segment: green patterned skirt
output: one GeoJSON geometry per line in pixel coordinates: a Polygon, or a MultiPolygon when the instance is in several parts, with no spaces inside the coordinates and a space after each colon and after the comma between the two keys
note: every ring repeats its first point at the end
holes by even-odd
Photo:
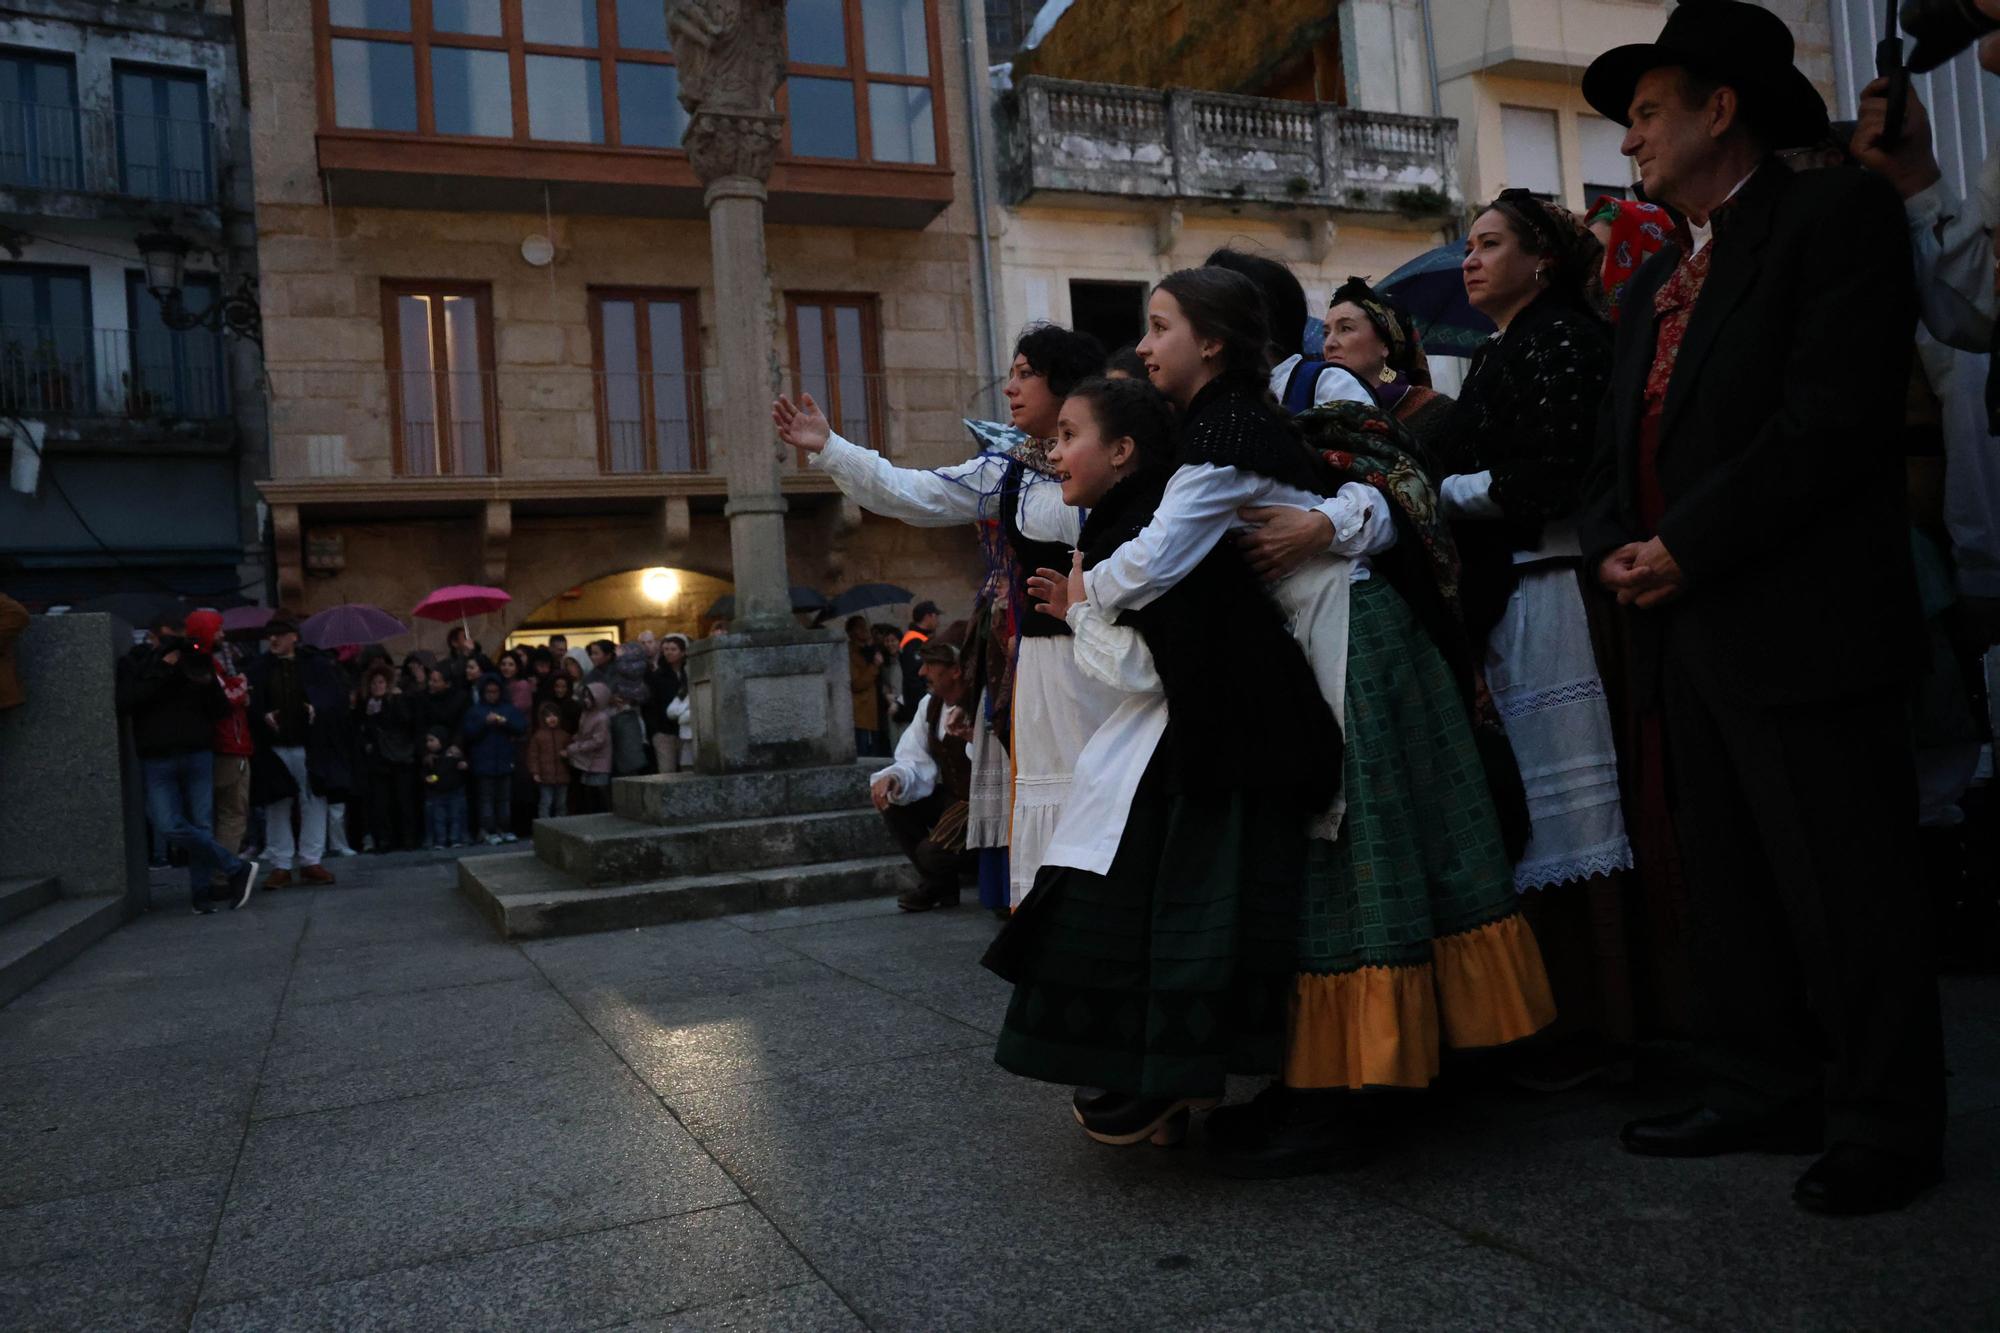
{"type": "Polygon", "coordinates": [[[1439,1046],[1485,1046],[1518,1039],[1546,1024],[1553,1015],[1538,949],[1521,917],[1498,821],[1462,698],[1442,656],[1422,631],[1403,599],[1384,579],[1353,584],[1344,726],[1343,786],[1348,804],[1337,842],[1312,841],[1300,915],[1292,1034],[1286,1058],[1286,1082],[1299,1087],[1423,1086],[1436,1076],[1439,1046]]]}
{"type": "Polygon", "coordinates": [[[986,966],[1016,985],[995,1054],[998,1064],[1016,1074],[1053,1083],[1094,1086],[1149,1099],[1220,1096],[1226,1074],[1274,1074],[1281,1064],[1296,952],[1298,896],[1305,872],[1304,817],[1291,803],[1250,795],[1200,798],[1167,794],[1163,745],[1140,782],[1113,865],[1102,875],[1067,867],[1047,867],[985,958],[986,966]]]}

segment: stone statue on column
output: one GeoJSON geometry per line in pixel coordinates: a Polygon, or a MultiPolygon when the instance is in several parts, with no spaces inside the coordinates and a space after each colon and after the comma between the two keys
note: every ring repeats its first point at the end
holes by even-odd
{"type": "Polygon", "coordinates": [[[831,632],[801,629],[792,615],[784,529],[787,506],[780,483],[784,452],[769,426],[769,404],[778,389],[772,299],[764,241],[766,186],[784,129],[772,103],[786,72],[785,0],[667,0],[679,71],[679,98],[691,117],[682,141],[704,190],[711,234],[717,376],[707,396],[728,484],[727,503],[736,612],[729,633],[693,645],[688,663],[698,771],[716,773],[852,761],[854,749],[845,646],[831,632]]]}

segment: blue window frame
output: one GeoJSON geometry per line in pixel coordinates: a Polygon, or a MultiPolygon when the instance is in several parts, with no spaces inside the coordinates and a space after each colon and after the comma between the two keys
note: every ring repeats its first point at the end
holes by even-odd
{"type": "Polygon", "coordinates": [[[206,80],[200,72],[117,64],[114,68],[120,191],[125,194],[180,203],[206,203],[214,198],[206,80]]]}
{"type": "Polygon", "coordinates": [[[87,269],[29,264],[0,264],[0,412],[32,416],[91,414],[97,412],[94,345],[89,274],[87,269]]]}
{"type": "MultiPolygon", "coordinates": [[[[228,416],[222,335],[218,331],[202,328],[180,332],[165,325],[157,300],[146,286],[143,271],[127,272],[127,302],[129,325],[128,364],[120,376],[121,405],[125,415],[143,419],[157,417],[212,420],[228,416]]],[[[184,302],[189,310],[206,311],[221,297],[219,283],[213,275],[188,274],[184,280],[184,302]]]]}
{"type": "Polygon", "coordinates": [[[84,180],[74,63],[70,58],[18,50],[0,50],[0,185],[78,190],[84,180]]]}

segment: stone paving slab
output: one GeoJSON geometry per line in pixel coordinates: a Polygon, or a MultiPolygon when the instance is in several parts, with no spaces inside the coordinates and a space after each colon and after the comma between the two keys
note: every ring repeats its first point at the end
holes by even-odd
{"type": "Polygon", "coordinates": [[[662,1319],[648,1319],[622,1325],[606,1333],[741,1333],[745,1330],[757,1330],[761,1333],[858,1333],[866,1327],[829,1287],[813,1282],[783,1289],[769,1295],[740,1298],[684,1312],[662,1319]]]}
{"type": "Polygon", "coordinates": [[[0,1328],[21,1331],[57,1328],[144,1330],[184,1329],[196,1300],[203,1267],[228,1182],[226,1170],[208,1174],[74,1196],[0,1210],[0,1328]]]}
{"type": "Polygon", "coordinates": [[[344,1333],[455,1328],[534,1333],[553,1328],[589,1328],[727,1303],[811,1278],[804,1261],[755,1210],[740,1204],[459,1257],[202,1309],[193,1326],[200,1333],[263,1333],[275,1329],[340,1329],[344,1333]]]}

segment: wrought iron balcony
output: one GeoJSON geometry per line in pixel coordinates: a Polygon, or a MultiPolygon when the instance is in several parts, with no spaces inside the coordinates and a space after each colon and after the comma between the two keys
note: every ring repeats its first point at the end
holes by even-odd
{"type": "Polygon", "coordinates": [[[1356,110],[1327,104],[1058,80],[1028,76],[1000,106],[1004,191],[1013,205],[1040,196],[1098,196],[1389,215],[1429,223],[1462,208],[1455,120],[1356,110]]]}
{"type": "Polygon", "coordinates": [[[73,433],[75,427],[112,421],[158,425],[226,420],[233,412],[221,339],[213,334],[176,335],[162,331],[158,337],[138,338],[129,330],[55,326],[0,325],[0,416],[48,421],[58,434],[73,433]]]}
{"type": "Polygon", "coordinates": [[[121,111],[0,101],[0,190],[117,197],[150,205],[165,204],[199,208],[213,206],[217,200],[212,130],[205,122],[121,111]]]}

